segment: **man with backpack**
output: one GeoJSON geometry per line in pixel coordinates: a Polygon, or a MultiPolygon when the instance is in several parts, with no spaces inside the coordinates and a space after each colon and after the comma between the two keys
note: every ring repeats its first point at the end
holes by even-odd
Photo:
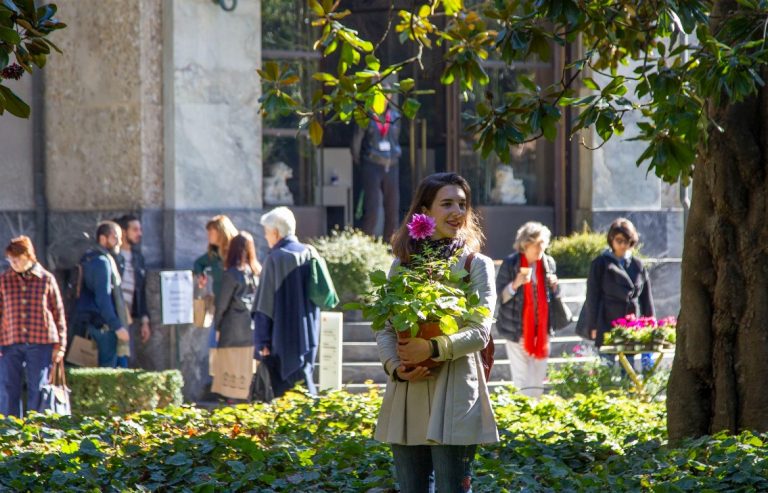
{"type": "Polygon", "coordinates": [[[98,365],[102,367],[115,367],[117,360],[117,349],[118,341],[126,342],[130,341],[129,333],[126,327],[127,313],[121,287],[121,277],[113,256],[119,253],[122,240],[122,230],[116,222],[104,221],[99,224],[96,231],[96,244],[87,250],[80,260],[80,273],[79,294],[75,307],[73,322],[75,334],[89,336],[96,342],[98,349],[98,365]]]}

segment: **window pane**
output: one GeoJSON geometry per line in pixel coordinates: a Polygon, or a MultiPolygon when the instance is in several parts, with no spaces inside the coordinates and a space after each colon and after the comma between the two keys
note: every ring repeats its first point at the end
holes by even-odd
{"type": "MultiPolygon", "coordinates": [[[[269,177],[277,175],[285,177],[278,163],[283,163],[290,168],[292,176],[286,181],[295,205],[314,205],[313,189],[316,179],[315,175],[314,158],[316,150],[303,134],[298,137],[290,136],[273,136],[265,132],[263,139],[264,187],[265,206],[276,205],[268,203],[270,194],[268,189],[271,181],[269,177]]],[[[283,197],[281,193],[277,193],[277,197],[283,197]]]]}
{"type": "MultiPolygon", "coordinates": [[[[494,153],[483,159],[479,150],[474,150],[475,136],[465,130],[467,122],[463,121],[461,130],[460,153],[460,173],[468,179],[472,187],[474,200],[477,205],[494,205],[516,203],[524,203],[530,205],[553,205],[553,144],[543,138],[532,142],[512,147],[511,152],[511,170],[515,178],[510,177],[509,168],[498,169],[502,164],[494,153]],[[507,186],[502,186],[494,193],[497,182],[506,180],[507,186]],[[520,181],[521,179],[524,191],[519,189],[520,181]]],[[[549,64],[539,63],[521,64],[519,68],[495,63],[486,69],[490,77],[490,81],[487,87],[478,87],[468,101],[462,103],[462,112],[473,111],[477,98],[484,98],[487,92],[493,95],[493,101],[500,101],[504,93],[518,90],[518,76],[524,74],[541,85],[547,85],[550,72],[549,64]]]]}

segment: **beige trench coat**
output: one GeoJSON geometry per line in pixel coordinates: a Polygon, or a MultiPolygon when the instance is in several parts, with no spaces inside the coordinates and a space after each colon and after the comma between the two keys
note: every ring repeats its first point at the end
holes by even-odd
{"type": "MultiPolygon", "coordinates": [[[[479,351],[484,348],[490,338],[492,319],[488,319],[481,325],[472,325],[461,328],[456,334],[438,337],[440,355],[437,359],[445,362],[431,371],[432,377],[416,382],[399,382],[394,379],[393,372],[400,364],[396,351],[397,335],[391,327],[377,333],[377,343],[380,359],[389,377],[374,436],[379,441],[404,445],[466,445],[497,442],[499,438],[479,351]]],[[[493,261],[484,255],[476,254],[470,268],[472,290],[477,292],[483,304],[493,313],[496,302],[493,261]]],[[[453,269],[455,273],[464,267],[466,255],[462,256],[453,269]]]]}

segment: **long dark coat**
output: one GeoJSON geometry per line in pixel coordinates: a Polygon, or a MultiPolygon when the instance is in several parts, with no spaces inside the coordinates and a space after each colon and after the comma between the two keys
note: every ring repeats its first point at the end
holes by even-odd
{"type": "Polygon", "coordinates": [[[307,246],[299,242],[295,236],[289,236],[280,240],[270,251],[264,262],[253,312],[255,324],[255,350],[257,358],[260,350],[265,347],[270,348],[272,363],[275,368],[275,374],[271,375],[275,394],[278,398],[295,383],[304,380],[311,394],[316,392],[313,380],[313,369],[318,350],[319,334],[319,308],[310,301],[308,294],[311,252],[307,246]]]}
{"type": "Polygon", "coordinates": [[[251,314],[255,299],[258,283],[258,279],[248,266],[243,272],[233,267],[229,269],[222,275],[222,283],[219,296],[216,297],[216,304],[214,326],[219,333],[218,347],[248,347],[254,345],[254,332],[251,314]]]}
{"type": "Polygon", "coordinates": [[[586,299],[577,324],[576,333],[589,340],[591,330],[596,329],[597,335],[595,342],[598,347],[602,345],[604,334],[611,330],[611,322],[630,314],[637,316],[656,316],[648,271],[637,257],[631,257],[630,264],[626,269],[620,265],[618,259],[606,252],[593,260],[587,282],[587,292],[586,299]]]}

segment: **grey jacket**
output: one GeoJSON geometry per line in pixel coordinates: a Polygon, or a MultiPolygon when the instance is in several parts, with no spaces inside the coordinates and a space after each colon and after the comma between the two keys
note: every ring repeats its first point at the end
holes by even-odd
{"type": "MultiPolygon", "coordinates": [[[[524,301],[524,291],[521,287],[506,303],[501,302],[503,290],[517,277],[520,267],[520,253],[516,252],[507,256],[503,261],[496,278],[496,290],[500,305],[498,310],[496,327],[500,334],[514,342],[519,342],[522,335],[522,313],[524,301]]],[[[550,274],[556,274],[556,262],[551,256],[544,254],[545,273],[550,274]]],[[[559,295],[559,291],[553,291],[547,288],[547,301],[559,295]]],[[[553,332],[553,317],[549,316],[550,332],[553,332]]]]}
{"type": "MultiPolygon", "coordinates": [[[[424,380],[414,382],[398,381],[391,375],[400,364],[397,354],[397,335],[392,327],[377,332],[376,336],[380,359],[389,378],[380,411],[374,437],[379,441],[405,445],[467,445],[498,442],[498,434],[479,351],[485,347],[491,335],[492,318],[488,318],[481,324],[464,326],[455,334],[438,336],[439,356],[436,360],[445,361],[442,365],[430,370],[432,376],[424,380]]],[[[495,307],[496,295],[493,286],[494,265],[491,259],[478,253],[473,259],[470,269],[470,281],[472,289],[479,295],[481,302],[491,310],[495,307]]],[[[463,269],[467,254],[463,254],[452,270],[457,272],[463,269]]]]}
{"type": "Polygon", "coordinates": [[[244,272],[232,267],[223,274],[220,294],[216,298],[216,304],[214,326],[219,334],[218,347],[248,347],[254,345],[254,331],[251,313],[259,280],[247,266],[244,272]]]}

